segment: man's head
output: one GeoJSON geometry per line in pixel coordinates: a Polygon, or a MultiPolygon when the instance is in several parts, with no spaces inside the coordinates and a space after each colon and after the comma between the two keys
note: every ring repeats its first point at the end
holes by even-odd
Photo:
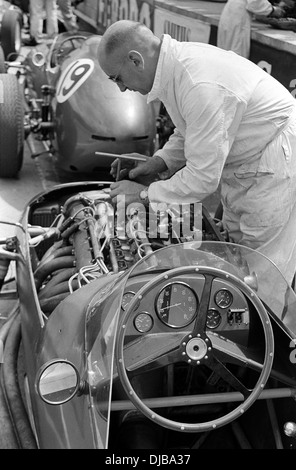
{"type": "Polygon", "coordinates": [[[160,49],[161,40],[153,34],[151,30],[144,25],[140,23],[127,20],[122,20],[114,23],[105,31],[100,42],[98,53],[98,59],[101,67],[108,77],[118,85],[121,91],[128,89],[133,91],[137,91],[144,95],[150,92],[153,85],[160,49]]]}

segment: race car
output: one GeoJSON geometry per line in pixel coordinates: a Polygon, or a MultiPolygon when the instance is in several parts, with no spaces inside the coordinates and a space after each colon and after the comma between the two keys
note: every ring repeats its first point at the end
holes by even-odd
{"type": "Polygon", "coordinates": [[[43,144],[43,152],[52,154],[54,164],[58,170],[71,174],[80,179],[82,174],[94,175],[109,167],[113,160],[96,153],[119,154],[136,152],[149,156],[154,153],[157,143],[157,111],[154,105],[148,104],[145,96],[128,91],[121,93],[117,86],[109,80],[100,67],[97,58],[97,49],[102,36],[81,32],[73,34],[66,32],[58,35],[51,44],[44,43],[29,50],[22,59],[8,64],[8,73],[0,75],[0,83],[5,99],[0,109],[0,177],[16,177],[22,168],[24,144],[27,140],[33,158],[37,156],[32,145],[32,136],[43,144]]]}
{"type": "Polygon", "coordinates": [[[177,451],[183,455],[197,449],[296,449],[296,339],[296,293],[271,261],[257,251],[229,242],[218,220],[212,218],[204,205],[198,204],[145,207],[139,204],[122,211],[111,203],[109,182],[92,181],[62,184],[39,194],[30,201],[16,227],[16,235],[2,242],[0,280],[4,300],[17,293],[18,303],[14,304],[0,332],[3,348],[0,408],[3,412],[1,438],[12,443],[11,448],[66,449],[107,449],[115,456],[130,450],[154,449],[169,455],[177,451]],[[9,291],[6,276],[10,262],[16,267],[16,292],[9,291]]]}
{"type": "Polygon", "coordinates": [[[23,24],[23,14],[22,10],[18,7],[5,0],[1,0],[0,5],[0,46],[1,44],[0,53],[0,74],[6,71],[4,67],[4,61],[12,61],[16,59],[19,55],[21,50],[22,41],[21,36],[21,31],[23,24]]]}

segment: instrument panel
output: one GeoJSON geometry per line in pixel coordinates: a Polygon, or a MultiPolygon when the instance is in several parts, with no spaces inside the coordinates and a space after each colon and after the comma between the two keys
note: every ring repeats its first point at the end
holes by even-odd
{"type": "MultiPolygon", "coordinates": [[[[127,334],[132,335],[138,334],[153,333],[176,330],[190,330],[194,325],[198,312],[205,282],[204,275],[199,274],[181,275],[167,281],[162,281],[139,299],[132,313],[127,326],[127,334]]],[[[219,278],[215,278],[212,283],[205,328],[219,334],[230,332],[247,332],[249,328],[250,318],[249,305],[243,293],[229,282],[219,278]]],[[[151,275],[146,275],[129,280],[122,301],[122,310],[126,311],[129,304],[141,287],[151,279],[151,275]]]]}

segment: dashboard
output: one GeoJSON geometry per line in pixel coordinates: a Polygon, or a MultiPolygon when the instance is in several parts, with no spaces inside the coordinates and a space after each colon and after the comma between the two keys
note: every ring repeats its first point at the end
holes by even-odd
{"type": "MultiPolygon", "coordinates": [[[[126,335],[131,337],[149,333],[153,334],[161,332],[172,332],[172,330],[187,331],[193,329],[201,300],[205,283],[205,277],[200,273],[194,274],[179,275],[169,280],[164,279],[138,299],[127,322],[126,335]]],[[[222,279],[215,278],[211,286],[210,299],[206,319],[206,330],[220,334],[230,339],[235,335],[236,340],[245,345],[247,344],[250,324],[250,306],[245,296],[237,287],[222,279]]],[[[124,313],[137,293],[148,281],[152,279],[151,275],[146,274],[133,279],[129,279],[123,295],[121,308],[124,313]]]]}

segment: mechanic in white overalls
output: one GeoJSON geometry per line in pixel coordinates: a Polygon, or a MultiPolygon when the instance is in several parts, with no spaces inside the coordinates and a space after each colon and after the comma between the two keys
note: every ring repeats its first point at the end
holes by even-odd
{"type": "Polygon", "coordinates": [[[223,49],[232,51],[246,58],[249,58],[251,41],[251,23],[253,14],[275,18],[280,18],[284,16],[285,12],[284,8],[278,6],[274,6],[267,0],[228,0],[222,11],[218,25],[217,46],[223,49]]]}
{"type": "MultiPolygon", "coordinates": [[[[146,26],[130,21],[123,20],[112,24],[105,32],[100,43],[98,56],[101,67],[123,92],[128,89],[148,96],[148,102],[159,100],[164,104],[175,126],[175,130],[163,148],[157,150],[147,163],[141,162],[129,172],[129,180],[120,180],[111,184],[111,198],[115,204],[119,195],[125,195],[126,205],[135,202],[176,204],[201,202],[216,191],[220,183],[224,213],[223,223],[233,241],[262,251],[274,261],[291,284],[295,272],[296,262],[296,101],[286,88],[274,78],[252,62],[230,51],[226,51],[208,44],[193,42],[180,42],[165,34],[159,39],[146,26]],[[131,180],[142,175],[150,175],[152,183],[147,187],[131,180]],[[155,181],[157,174],[161,179],[155,181]]],[[[117,164],[116,160],[112,165],[113,175],[117,164]]],[[[123,167],[120,177],[127,173],[123,167]]]]}

